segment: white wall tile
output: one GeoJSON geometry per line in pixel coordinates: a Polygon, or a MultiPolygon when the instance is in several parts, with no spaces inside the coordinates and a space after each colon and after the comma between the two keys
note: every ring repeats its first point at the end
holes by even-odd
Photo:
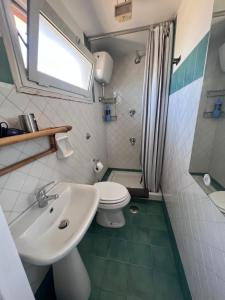
{"type": "Polygon", "coordinates": [[[225,269],[224,265],[225,247],[225,218],[212,203],[208,197],[201,189],[188,172],[190,160],[190,154],[192,146],[203,79],[199,79],[170,96],[168,116],[168,121],[163,171],[162,186],[164,196],[184,268],[189,285],[193,300],[203,300],[208,299],[212,300],[225,299],[225,269]]]}
{"type": "MultiPolygon", "coordinates": [[[[18,115],[24,113],[34,113],[37,117],[39,128],[45,128],[51,126],[55,126],[68,124],[73,126],[73,130],[69,133],[69,137],[74,149],[74,155],[67,159],[58,161],[55,153],[32,163],[4,176],[0,176],[0,203],[9,223],[19,216],[25,210],[36,201],[35,197],[35,193],[39,187],[52,180],[59,181],[60,180],[91,184],[96,180],[93,170],[93,158],[97,158],[104,162],[105,167],[101,176],[107,168],[106,142],[105,128],[102,118],[102,104],[97,103],[89,104],[35,96],[22,94],[17,93],[13,85],[0,83],[0,121],[7,121],[10,126],[18,125],[18,115]],[[90,140],[86,140],[85,136],[88,131],[91,135],[90,140]]],[[[0,149],[0,167],[9,165],[36,153],[49,148],[48,138],[42,138],[27,142],[5,147],[0,149]]],[[[48,268],[30,266],[26,269],[29,280],[34,292],[38,288],[48,268]]]]}
{"type": "Polygon", "coordinates": [[[115,91],[118,95],[117,114],[118,117],[116,122],[106,123],[106,134],[107,148],[108,162],[110,167],[119,168],[140,169],[141,133],[142,98],[142,91],[144,75],[144,67],[145,61],[143,57],[140,64],[134,64],[135,53],[131,54],[120,57],[114,57],[114,69],[112,79],[110,83],[106,88],[106,96],[111,97],[115,91]],[[133,147],[129,141],[130,137],[136,137],[136,143],[133,147]],[[129,109],[135,109],[136,113],[133,118],[129,116],[129,109]]]}

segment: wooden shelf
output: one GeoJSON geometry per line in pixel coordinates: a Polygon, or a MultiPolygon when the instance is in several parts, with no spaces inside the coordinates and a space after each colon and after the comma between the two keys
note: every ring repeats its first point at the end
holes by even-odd
{"type": "Polygon", "coordinates": [[[0,139],[0,147],[9,145],[13,144],[30,140],[46,136],[53,136],[58,133],[64,133],[70,131],[72,128],[72,126],[60,126],[62,127],[49,128],[34,132],[30,133],[27,133],[19,135],[1,138],[0,139]]]}
{"type": "Polygon", "coordinates": [[[38,159],[39,159],[45,156],[53,153],[57,151],[57,146],[55,138],[55,134],[60,133],[64,133],[70,131],[73,127],[68,125],[64,126],[51,128],[44,129],[36,132],[31,133],[27,133],[20,135],[12,136],[10,137],[0,138],[0,147],[11,145],[17,143],[39,138],[44,137],[48,137],[49,139],[50,147],[49,149],[42,152],[34,155],[23,160],[6,167],[0,169],[0,176],[2,176],[19,168],[29,163],[31,163],[38,159]]]}

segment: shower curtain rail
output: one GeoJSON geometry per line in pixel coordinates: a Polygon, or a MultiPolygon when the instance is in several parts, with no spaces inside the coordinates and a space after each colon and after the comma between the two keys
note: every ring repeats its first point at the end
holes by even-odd
{"type": "Polygon", "coordinates": [[[222,11],[217,11],[213,13],[213,18],[221,17],[225,16],[225,10],[220,10],[222,11]]]}
{"type": "Polygon", "coordinates": [[[102,39],[107,38],[112,38],[116,36],[121,35],[129,34],[143,31],[148,30],[150,29],[168,22],[174,22],[174,19],[169,19],[169,20],[157,23],[150,25],[138,27],[132,28],[130,29],[117,31],[106,33],[91,36],[87,36],[87,38],[89,41],[93,41],[102,39]]]}

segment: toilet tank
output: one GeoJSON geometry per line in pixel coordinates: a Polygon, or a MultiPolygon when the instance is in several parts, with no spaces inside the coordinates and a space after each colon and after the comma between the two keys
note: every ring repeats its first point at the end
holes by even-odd
{"type": "Polygon", "coordinates": [[[95,80],[99,82],[100,83],[109,84],[109,83],[111,79],[113,68],[113,60],[109,53],[108,53],[104,51],[99,51],[101,52],[96,52],[93,54],[96,60],[95,71],[95,80]]]}

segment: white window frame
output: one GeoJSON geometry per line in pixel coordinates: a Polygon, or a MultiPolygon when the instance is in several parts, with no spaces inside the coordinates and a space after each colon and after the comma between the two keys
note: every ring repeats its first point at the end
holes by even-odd
{"type": "Polygon", "coordinates": [[[3,38],[5,45],[14,82],[19,92],[37,95],[76,101],[82,102],[93,103],[93,93],[92,89],[94,77],[94,71],[95,61],[93,56],[80,40],[55,12],[47,3],[45,0],[28,0],[29,5],[28,14],[28,22],[32,21],[32,26],[28,26],[28,43],[29,47],[28,56],[28,71],[30,67],[29,75],[25,68],[20,47],[14,20],[10,8],[11,0],[0,0],[0,24],[3,38]],[[37,72],[35,64],[36,62],[31,63],[37,51],[39,19],[39,13],[42,12],[55,26],[59,30],[71,41],[74,45],[92,64],[92,72],[88,91],[64,82],[60,80],[55,79],[55,77],[51,87],[51,81],[54,78],[45,74],[41,73],[42,79],[48,81],[49,86],[40,85],[36,82],[37,78],[32,76],[37,72]],[[56,88],[53,86],[55,85],[60,86],[56,88]]]}

